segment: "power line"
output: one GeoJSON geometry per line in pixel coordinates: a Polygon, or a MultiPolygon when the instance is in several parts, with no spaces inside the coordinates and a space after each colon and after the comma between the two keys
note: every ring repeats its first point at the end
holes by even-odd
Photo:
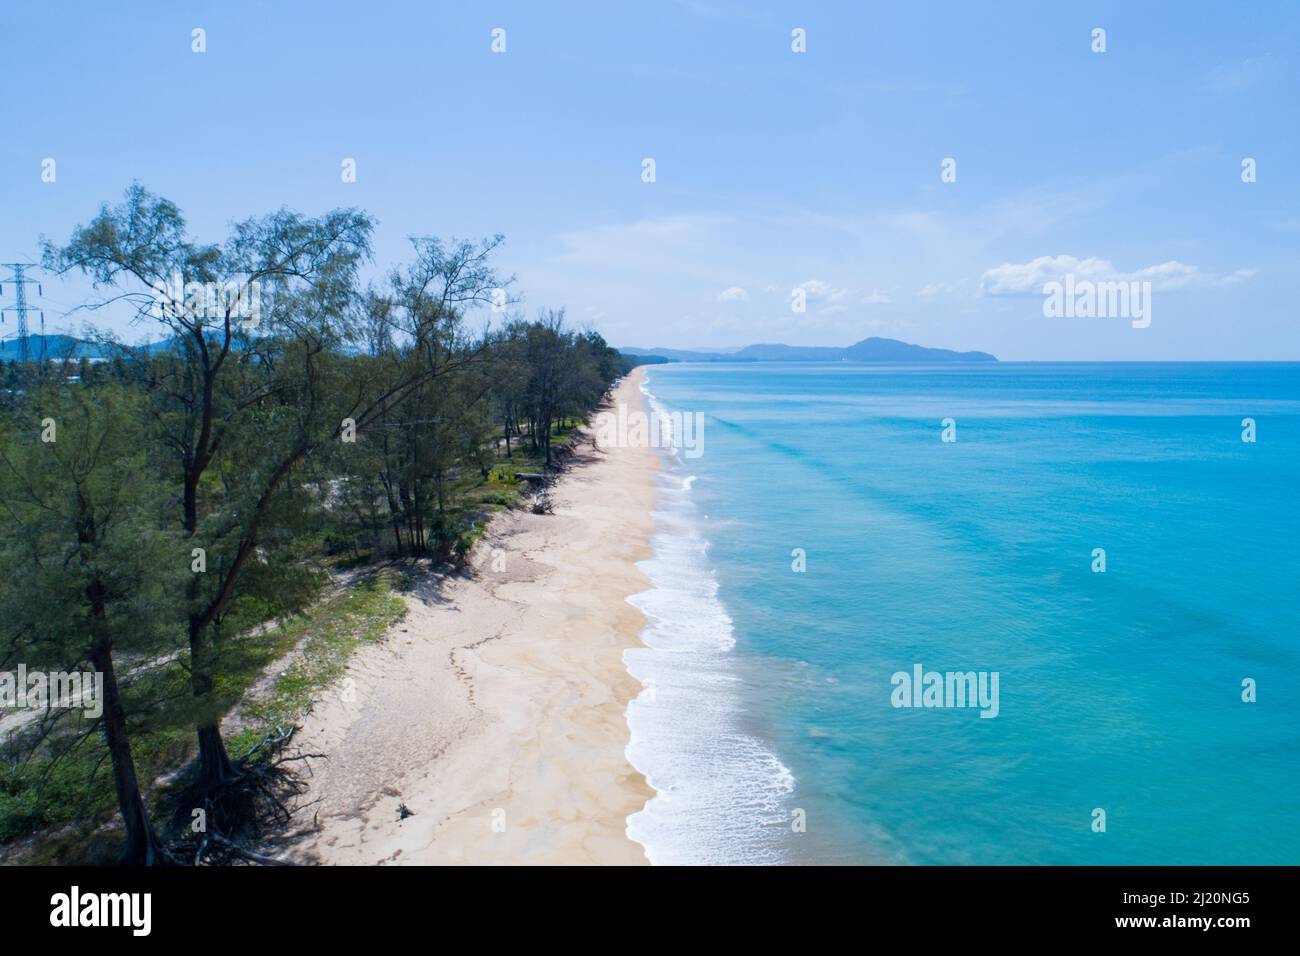
{"type": "MultiPolygon", "coordinates": [[[[29,328],[27,320],[28,309],[26,291],[26,286],[32,284],[37,286],[38,296],[43,297],[43,291],[39,282],[26,278],[24,274],[26,269],[36,267],[34,263],[0,263],[0,268],[7,268],[14,274],[10,281],[15,287],[15,306],[11,309],[0,309],[0,323],[5,313],[11,311],[17,314],[18,324],[16,336],[19,343],[20,361],[26,363],[30,357],[29,340],[29,328]]],[[[41,336],[40,343],[40,359],[43,363],[45,356],[45,322],[43,310],[39,310],[41,336]]],[[[4,294],[3,283],[0,283],[0,297],[4,294]]],[[[0,341],[0,349],[4,345],[0,341]]]]}

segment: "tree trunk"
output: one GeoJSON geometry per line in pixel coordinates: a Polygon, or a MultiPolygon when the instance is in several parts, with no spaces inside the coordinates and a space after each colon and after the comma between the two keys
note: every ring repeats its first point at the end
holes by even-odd
{"type": "MultiPolygon", "coordinates": [[[[197,783],[200,792],[207,793],[215,790],[239,775],[227,755],[221,735],[217,717],[203,714],[196,732],[199,751],[198,759],[199,773],[197,783]]],[[[194,619],[190,621],[191,677],[192,692],[199,701],[211,694],[214,687],[214,669],[204,631],[205,625],[194,619]]]]}
{"type": "Polygon", "coordinates": [[[197,732],[199,751],[199,771],[198,786],[201,792],[210,792],[237,778],[239,774],[230,760],[218,725],[214,722],[198,727],[197,732]]]}
{"type": "Polygon", "coordinates": [[[125,865],[157,865],[170,862],[151,825],[139,787],[126,727],[125,712],[122,704],[110,648],[105,641],[98,641],[92,651],[92,662],[96,671],[103,675],[103,724],[114,776],[116,794],[125,829],[126,841],[120,860],[125,865]]]}

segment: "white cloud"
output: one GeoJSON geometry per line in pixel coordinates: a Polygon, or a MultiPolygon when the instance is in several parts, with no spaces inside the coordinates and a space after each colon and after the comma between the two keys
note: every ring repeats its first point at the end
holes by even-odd
{"type": "Polygon", "coordinates": [[[1233,94],[1242,92],[1256,86],[1270,73],[1271,61],[1271,54],[1266,54],[1262,57],[1248,58],[1239,62],[1219,65],[1210,70],[1205,79],[1205,84],[1208,89],[1219,94],[1233,94]]]}
{"type": "Polygon", "coordinates": [[[735,286],[726,289],[718,295],[717,301],[724,302],[749,301],[749,294],[744,288],[735,286]]]}
{"type": "Polygon", "coordinates": [[[819,297],[826,293],[830,288],[829,283],[819,279],[811,279],[803,282],[796,286],[796,289],[801,289],[806,293],[809,298],[819,297]]]}
{"type": "Polygon", "coordinates": [[[862,299],[863,304],[871,305],[884,304],[889,304],[894,300],[885,292],[873,288],[872,292],[862,299]]]}
{"type": "Polygon", "coordinates": [[[835,287],[823,280],[817,279],[809,279],[799,284],[794,288],[803,290],[808,300],[830,303],[842,302],[849,294],[849,290],[835,287]]]}
{"type": "Polygon", "coordinates": [[[1067,255],[1055,256],[1042,256],[1025,263],[1005,263],[983,273],[980,282],[980,294],[990,296],[1038,295],[1048,281],[1062,281],[1067,274],[1074,276],[1075,281],[1085,280],[1097,282],[1130,281],[1151,281],[1153,290],[1162,291],[1198,287],[1221,287],[1235,284],[1254,276],[1254,269],[1240,269],[1224,277],[1201,271],[1198,267],[1173,260],[1129,272],[1120,271],[1108,260],[1092,257],[1083,260],[1067,255]]]}
{"type": "Polygon", "coordinates": [[[560,251],[552,262],[568,269],[582,269],[608,276],[653,276],[677,281],[717,276],[716,250],[725,242],[727,221],[718,217],[696,216],[673,216],[615,224],[608,224],[563,232],[558,235],[560,251]]]}

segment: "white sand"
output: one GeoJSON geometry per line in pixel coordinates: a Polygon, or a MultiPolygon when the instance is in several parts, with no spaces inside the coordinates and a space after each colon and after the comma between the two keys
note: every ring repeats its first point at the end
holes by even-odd
{"type": "MultiPolygon", "coordinates": [[[[354,655],[344,679],[317,704],[298,736],[304,750],[330,755],[313,763],[315,776],[307,799],[317,800],[319,829],[298,841],[291,858],[333,864],[630,864],[646,862],[642,849],[625,835],[625,820],[654,793],[626,759],[626,704],[641,688],[622,666],[623,649],[638,645],[644,617],[624,599],[648,585],[635,563],[649,556],[656,454],[650,449],[599,449],[584,444],[582,458],[555,486],[553,516],[514,511],[497,516],[473,554],[474,574],[430,584],[408,598],[409,614],[381,644],[364,647],[354,655]],[[404,803],[415,814],[399,822],[398,803],[404,803]]],[[[639,370],[621,382],[614,401],[642,408],[639,370]]]]}

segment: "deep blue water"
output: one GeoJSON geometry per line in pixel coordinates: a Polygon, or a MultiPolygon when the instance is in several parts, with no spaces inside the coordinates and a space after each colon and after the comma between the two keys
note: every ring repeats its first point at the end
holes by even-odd
{"type": "Polygon", "coordinates": [[[630,653],[632,670],[660,690],[632,708],[634,758],[664,795],[630,826],[658,860],[765,860],[933,863],[1300,863],[1300,632],[1295,601],[1300,575],[1300,364],[1018,364],[937,367],[763,364],[651,366],[647,390],[663,407],[705,415],[703,455],[666,459],[650,592],[637,601],[652,617],[646,641],[660,650],[630,653]],[[891,707],[891,675],[920,663],[929,671],[998,671],[1000,713],[990,720],[973,709],[891,707]],[[1246,416],[1257,421],[1257,442],[1240,440],[1246,416]],[[1245,678],[1257,681],[1258,702],[1242,702],[1245,678]],[[940,441],[944,418],[955,419],[957,441],[940,441]],[[1092,571],[1094,548],[1106,549],[1106,573],[1092,571]],[[795,548],[806,550],[806,572],[791,570],[795,548]],[[1106,811],[1106,832],[1093,832],[1094,808],[1106,811]],[[806,833],[789,826],[796,809],[806,814],[806,833]]]}

